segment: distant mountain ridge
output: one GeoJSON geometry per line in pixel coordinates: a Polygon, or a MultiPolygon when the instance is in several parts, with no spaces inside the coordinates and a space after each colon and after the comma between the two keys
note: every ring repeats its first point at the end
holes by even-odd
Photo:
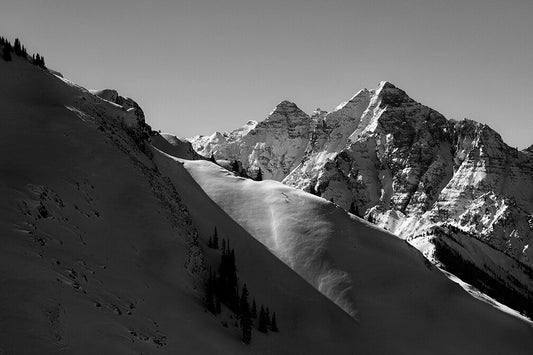
{"type": "Polygon", "coordinates": [[[361,216],[409,241],[437,263],[435,253],[434,228],[441,225],[452,226],[462,233],[464,243],[474,243],[478,253],[466,253],[466,246],[456,246],[454,250],[463,258],[520,294],[523,300],[515,307],[531,309],[533,280],[525,276],[533,267],[533,249],[528,248],[533,239],[533,158],[531,147],[521,152],[505,144],[499,134],[486,125],[470,120],[448,120],[438,112],[417,102],[391,83],[384,81],[375,89],[361,91],[329,113],[319,110],[309,116],[287,101],[281,102],[265,121],[231,132],[190,138],[191,143],[200,154],[222,159],[237,160],[249,171],[261,169],[265,178],[274,179],[331,200],[347,210],[353,205],[361,216]],[[497,263],[487,263],[478,255],[486,255],[485,246],[500,251],[497,263]]]}

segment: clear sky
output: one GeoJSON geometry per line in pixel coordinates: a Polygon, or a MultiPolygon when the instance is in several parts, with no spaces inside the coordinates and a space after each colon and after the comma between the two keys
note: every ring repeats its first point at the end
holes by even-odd
{"type": "Polygon", "coordinates": [[[47,65],[62,72],[66,77],[87,88],[116,88],[122,95],[132,97],[142,106],[152,127],[184,137],[236,128],[250,119],[261,120],[283,99],[293,101],[308,113],[317,107],[330,110],[362,88],[375,88],[380,80],[388,80],[406,91],[411,97],[439,111],[449,118],[459,119],[466,117],[488,124],[502,134],[508,144],[522,148],[533,144],[533,0],[467,0],[457,1],[435,0],[321,0],[151,0],[2,0],[0,7],[0,34],[10,38],[19,37],[31,52],[37,51],[45,56],[47,65]]]}

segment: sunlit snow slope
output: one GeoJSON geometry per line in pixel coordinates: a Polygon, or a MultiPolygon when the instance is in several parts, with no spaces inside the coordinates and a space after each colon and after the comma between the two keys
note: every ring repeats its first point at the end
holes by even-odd
{"type": "Polygon", "coordinates": [[[337,206],[322,199],[274,181],[257,182],[241,178],[209,162],[201,161],[183,161],[185,167],[208,195],[249,232],[288,265],[356,319],[361,336],[377,344],[383,341],[394,344],[395,352],[432,353],[471,353],[528,352],[531,348],[533,330],[528,324],[505,314],[473,298],[434,267],[414,248],[407,243],[347,213],[337,206]]]}

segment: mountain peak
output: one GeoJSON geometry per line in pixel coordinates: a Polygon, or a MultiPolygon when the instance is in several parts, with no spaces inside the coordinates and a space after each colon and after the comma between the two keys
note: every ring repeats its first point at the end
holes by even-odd
{"type": "Polygon", "coordinates": [[[271,119],[272,116],[282,115],[283,116],[288,116],[286,115],[295,116],[307,116],[296,104],[292,102],[287,100],[282,100],[269,115],[270,116],[266,120],[271,119]]]}
{"type": "Polygon", "coordinates": [[[377,88],[375,92],[376,94],[381,100],[382,105],[399,106],[403,103],[410,102],[414,101],[407,95],[407,93],[388,81],[381,81],[377,88]]]}
{"type": "Polygon", "coordinates": [[[380,81],[379,85],[378,86],[378,90],[387,89],[398,89],[395,85],[388,81],[380,81]]]}
{"type": "Polygon", "coordinates": [[[276,109],[297,108],[298,108],[296,104],[292,102],[287,100],[282,100],[276,107],[276,109]]]}

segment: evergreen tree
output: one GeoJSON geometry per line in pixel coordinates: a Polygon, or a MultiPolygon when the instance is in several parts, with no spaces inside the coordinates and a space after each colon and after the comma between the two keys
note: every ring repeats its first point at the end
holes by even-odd
{"type": "Polygon", "coordinates": [[[238,312],[239,301],[238,296],[238,279],[236,274],[235,257],[234,250],[229,250],[229,242],[226,242],[223,238],[223,247],[219,269],[220,275],[218,282],[219,286],[218,287],[219,297],[221,298],[221,302],[226,304],[231,309],[235,312],[238,312]]]}
{"type": "Polygon", "coordinates": [[[260,332],[267,333],[267,323],[265,310],[263,305],[261,305],[261,307],[259,315],[258,329],[260,332]]]}
{"type": "Polygon", "coordinates": [[[251,340],[252,330],[252,324],[249,304],[248,301],[248,291],[245,283],[243,287],[241,295],[239,308],[240,318],[240,324],[242,332],[242,339],[245,344],[249,344],[251,340]]]}
{"type": "Polygon", "coordinates": [[[270,316],[269,307],[266,307],[265,317],[266,325],[269,326],[270,326],[270,316]]]}
{"type": "Polygon", "coordinates": [[[220,314],[221,312],[221,303],[219,297],[216,297],[215,304],[215,312],[216,314],[220,314]]]}
{"type": "Polygon", "coordinates": [[[13,49],[15,55],[20,56],[22,55],[22,49],[20,41],[17,37],[14,42],[13,49]]]}
{"type": "Polygon", "coordinates": [[[43,68],[45,68],[44,59],[44,57],[43,57],[37,53],[34,57],[32,55],[32,63],[37,66],[43,68]]]}
{"type": "Polygon", "coordinates": [[[358,206],[353,203],[355,202],[352,202],[350,206],[349,212],[352,214],[356,215],[356,216],[360,217],[358,206]]]}
{"type": "Polygon", "coordinates": [[[12,59],[11,53],[12,51],[11,46],[9,42],[4,43],[3,52],[2,56],[3,60],[7,61],[11,61],[12,59]]]}
{"type": "Polygon", "coordinates": [[[256,180],[257,181],[261,181],[263,180],[263,176],[261,168],[259,167],[256,177],[255,181],[256,180]]]}
{"type": "Polygon", "coordinates": [[[257,318],[257,310],[255,298],[254,297],[252,304],[251,313],[251,317],[253,318],[257,318]]]}
{"type": "Polygon", "coordinates": [[[212,269],[210,269],[206,287],[206,296],[205,298],[207,310],[214,314],[215,314],[216,308],[215,310],[214,295],[214,276],[211,270],[212,269]]]}
{"type": "Polygon", "coordinates": [[[278,332],[278,330],[276,318],[276,313],[274,312],[273,311],[271,323],[270,327],[271,331],[276,332],[278,332]]]}
{"type": "Polygon", "coordinates": [[[218,237],[217,230],[216,226],[215,225],[213,240],[213,247],[214,249],[218,249],[219,247],[218,237]]]}
{"type": "Polygon", "coordinates": [[[232,169],[235,173],[239,174],[240,170],[240,168],[239,164],[237,160],[234,160],[232,163],[232,169]]]}

